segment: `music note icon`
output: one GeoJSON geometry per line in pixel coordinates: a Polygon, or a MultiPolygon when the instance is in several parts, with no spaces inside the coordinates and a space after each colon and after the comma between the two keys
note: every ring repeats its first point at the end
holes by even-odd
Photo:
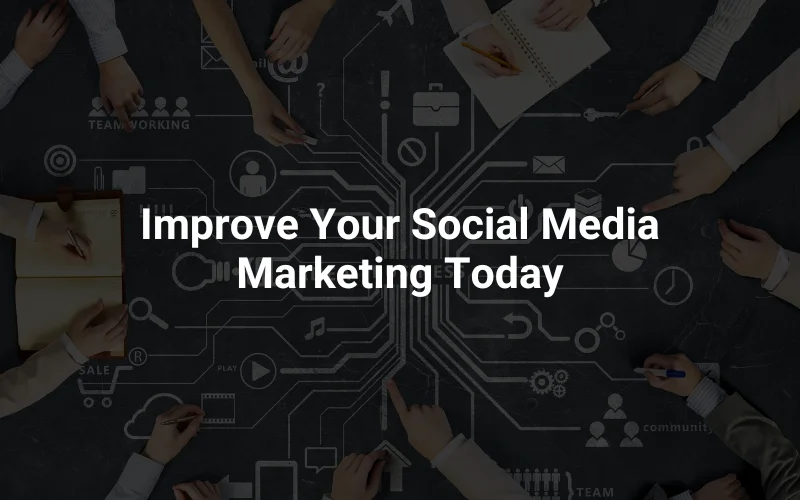
{"type": "Polygon", "coordinates": [[[326,329],[325,324],[325,317],[321,317],[314,320],[310,322],[310,331],[304,336],[305,340],[310,340],[316,336],[317,337],[321,336],[325,333],[326,329]]]}

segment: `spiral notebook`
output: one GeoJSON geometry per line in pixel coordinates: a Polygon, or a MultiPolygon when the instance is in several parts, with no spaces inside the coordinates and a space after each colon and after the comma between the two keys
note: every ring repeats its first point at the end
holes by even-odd
{"type": "Polygon", "coordinates": [[[517,65],[523,72],[517,77],[491,78],[475,65],[475,53],[461,45],[461,39],[456,40],[445,48],[445,53],[471,88],[497,126],[503,127],[553,91],[566,83],[610,51],[609,47],[592,23],[587,19],[571,32],[550,31],[539,28],[533,21],[543,0],[515,0],[493,15],[494,26],[512,45],[517,65]]]}

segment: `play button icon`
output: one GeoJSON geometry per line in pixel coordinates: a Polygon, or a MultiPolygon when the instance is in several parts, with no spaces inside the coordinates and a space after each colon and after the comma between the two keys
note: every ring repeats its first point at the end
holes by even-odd
{"type": "Polygon", "coordinates": [[[244,384],[253,389],[264,389],[270,386],[274,381],[277,370],[274,362],[268,355],[261,353],[253,353],[245,358],[240,365],[240,376],[244,384]]]}

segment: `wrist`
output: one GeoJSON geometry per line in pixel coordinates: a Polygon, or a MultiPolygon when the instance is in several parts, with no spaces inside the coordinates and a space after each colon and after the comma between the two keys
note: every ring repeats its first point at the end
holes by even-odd
{"type": "Polygon", "coordinates": [[[103,62],[98,63],[98,68],[101,73],[107,73],[115,71],[121,65],[125,63],[125,59],[124,56],[119,56],[103,62]]]}
{"type": "Polygon", "coordinates": [[[141,454],[145,457],[165,467],[169,460],[163,457],[158,456],[158,453],[154,454],[150,449],[150,443],[148,442],[141,454]]]}
{"type": "Polygon", "coordinates": [[[15,47],[15,51],[22,62],[30,69],[35,69],[33,68],[41,62],[41,61],[37,59],[30,55],[26,54],[24,50],[20,50],[15,47]]]}
{"type": "Polygon", "coordinates": [[[335,0],[310,0],[312,4],[316,7],[320,9],[323,14],[328,12],[335,4],[335,0]]]}

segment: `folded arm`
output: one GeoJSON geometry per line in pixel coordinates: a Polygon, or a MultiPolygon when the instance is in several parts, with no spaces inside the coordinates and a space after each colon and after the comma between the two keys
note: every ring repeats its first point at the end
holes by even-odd
{"type": "Polygon", "coordinates": [[[0,376],[0,417],[7,416],[35,403],[54,390],[81,367],[87,360],[75,346],[66,334],[42,350],[33,355],[20,366],[7,371],[0,376]]]}

